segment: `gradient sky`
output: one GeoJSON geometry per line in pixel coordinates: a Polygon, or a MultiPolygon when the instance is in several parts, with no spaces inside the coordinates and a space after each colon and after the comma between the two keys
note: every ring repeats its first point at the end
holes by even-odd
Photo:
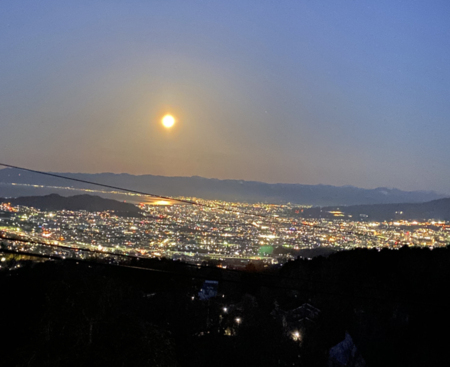
{"type": "Polygon", "coordinates": [[[245,1],[134,0],[120,1],[36,1],[2,0],[0,6],[0,161],[36,169],[69,172],[107,172],[238,179],[310,184],[352,185],[369,188],[385,186],[410,190],[421,189],[450,193],[450,1],[379,0],[365,1],[245,1]],[[163,130],[159,121],[165,113],[172,113],[178,121],[172,131],[163,130]]]}

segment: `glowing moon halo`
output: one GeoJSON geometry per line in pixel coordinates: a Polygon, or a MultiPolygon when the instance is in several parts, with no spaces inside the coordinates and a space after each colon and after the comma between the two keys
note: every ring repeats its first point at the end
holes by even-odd
{"type": "Polygon", "coordinates": [[[162,119],[162,123],[165,128],[170,128],[175,124],[175,120],[173,116],[169,115],[165,115],[162,119]]]}

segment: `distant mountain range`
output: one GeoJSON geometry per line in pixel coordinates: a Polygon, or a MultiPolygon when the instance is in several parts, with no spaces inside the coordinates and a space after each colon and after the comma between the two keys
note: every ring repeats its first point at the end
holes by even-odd
{"type": "Polygon", "coordinates": [[[425,219],[446,220],[450,220],[450,198],[445,198],[422,203],[385,204],[371,205],[339,206],[330,206],[326,207],[305,209],[301,212],[297,213],[293,213],[303,217],[320,218],[332,218],[336,219],[341,218],[349,219],[349,215],[354,220],[366,219],[371,221],[410,220],[421,220],[425,219]]]}
{"type": "MultiPolygon", "coordinates": [[[[251,181],[210,179],[196,176],[190,177],[170,177],[150,175],[139,175],[104,173],[96,174],[71,173],[59,173],[63,175],[74,178],[112,185],[165,196],[189,196],[207,199],[216,199],[230,201],[285,203],[289,202],[297,204],[321,206],[394,203],[419,203],[441,198],[445,196],[432,191],[405,191],[388,188],[364,189],[351,186],[312,185],[292,184],[273,184],[251,181]]],[[[13,196],[36,195],[53,192],[63,193],[54,189],[30,188],[15,188],[15,192],[7,185],[13,183],[50,186],[69,186],[73,188],[90,189],[95,189],[95,186],[65,180],[14,169],[2,169],[0,173],[0,196],[13,196]]]]}
{"type": "Polygon", "coordinates": [[[68,197],[64,197],[57,194],[49,194],[51,195],[39,196],[32,196],[9,199],[4,199],[0,198],[0,202],[9,202],[13,205],[19,205],[31,207],[42,210],[49,211],[66,210],[75,211],[84,210],[92,212],[114,211],[116,215],[127,216],[140,216],[140,211],[138,207],[132,204],[120,202],[115,200],[105,199],[98,196],[88,195],[77,195],[68,197]]]}

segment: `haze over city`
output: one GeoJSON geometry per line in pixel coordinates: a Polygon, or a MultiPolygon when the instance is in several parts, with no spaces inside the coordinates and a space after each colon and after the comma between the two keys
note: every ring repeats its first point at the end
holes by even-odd
{"type": "Polygon", "coordinates": [[[101,172],[187,176],[310,184],[353,185],[366,188],[385,186],[409,190],[432,190],[449,195],[450,166],[449,162],[450,110],[448,99],[450,88],[449,3],[444,1],[275,2],[271,1],[168,1],[160,2],[46,1],[45,6],[35,1],[3,2],[0,6],[0,80],[0,155],[5,162],[47,171],[96,173],[101,172]],[[168,113],[176,121],[170,129],[164,129],[160,121],[168,113]]]}

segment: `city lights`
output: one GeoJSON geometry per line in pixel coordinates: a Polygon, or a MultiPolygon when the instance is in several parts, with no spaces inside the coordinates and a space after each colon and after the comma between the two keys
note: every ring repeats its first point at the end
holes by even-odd
{"type": "MultiPolygon", "coordinates": [[[[89,249],[101,253],[113,252],[119,254],[148,257],[167,258],[200,266],[206,263],[222,268],[243,269],[251,263],[258,267],[279,266],[296,258],[299,251],[339,251],[357,248],[383,248],[398,249],[405,246],[445,247],[450,240],[450,226],[448,222],[434,220],[418,221],[369,222],[338,218],[328,219],[294,218],[290,215],[299,207],[291,205],[281,205],[234,203],[216,200],[204,200],[192,198],[178,198],[193,200],[205,206],[200,208],[194,205],[176,204],[176,200],[157,200],[137,205],[143,215],[139,217],[120,216],[113,212],[61,211],[47,212],[24,206],[12,206],[7,203],[0,203],[0,211],[4,213],[0,220],[0,230],[4,234],[54,245],[63,244],[68,247],[89,249]],[[232,213],[221,208],[234,209],[232,213]]],[[[73,251],[64,255],[79,258],[86,255],[73,251]]],[[[32,246],[25,246],[22,241],[21,246],[31,251],[32,246]]],[[[228,309],[223,307],[225,314],[228,309]]]]}

